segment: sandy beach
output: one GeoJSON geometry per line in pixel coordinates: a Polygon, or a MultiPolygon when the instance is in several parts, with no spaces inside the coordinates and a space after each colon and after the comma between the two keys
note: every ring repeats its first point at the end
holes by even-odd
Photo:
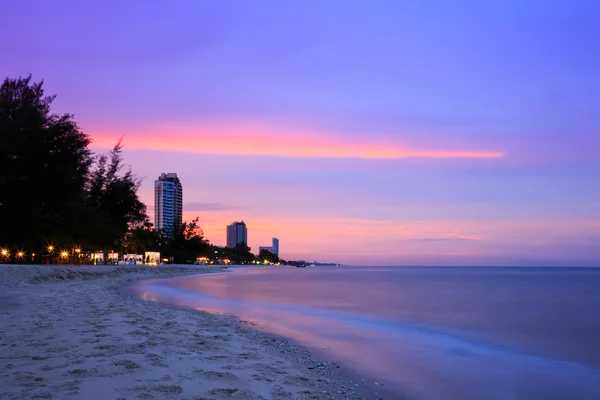
{"type": "Polygon", "coordinates": [[[16,266],[0,265],[0,399],[194,399],[375,399],[381,397],[370,388],[349,375],[339,366],[323,360],[285,340],[249,328],[233,318],[191,310],[173,308],[139,299],[129,294],[127,287],[133,280],[183,274],[213,272],[214,268],[191,266],[173,266],[154,268],[130,266],[107,267],[16,266]]]}

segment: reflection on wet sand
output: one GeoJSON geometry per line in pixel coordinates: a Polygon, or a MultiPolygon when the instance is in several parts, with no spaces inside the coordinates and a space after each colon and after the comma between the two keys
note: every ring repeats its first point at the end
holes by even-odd
{"type": "MultiPolygon", "coordinates": [[[[261,327],[266,331],[293,339],[300,344],[326,354],[334,360],[352,368],[393,390],[428,399],[448,399],[479,398],[498,399],[511,398],[542,399],[551,395],[568,398],[592,398],[600,393],[600,369],[582,364],[542,355],[522,348],[506,346],[445,326],[431,324],[413,323],[385,317],[385,314],[350,312],[350,301],[333,288],[336,298],[329,302],[330,307],[322,307],[332,293],[318,293],[318,284],[312,287],[305,282],[290,281],[273,287],[272,282],[260,280],[260,272],[255,282],[252,274],[247,274],[241,280],[229,275],[221,275],[140,282],[133,287],[143,299],[215,313],[234,315],[261,327]],[[274,301],[274,295],[279,296],[280,301],[274,301]]],[[[353,298],[361,294],[354,292],[353,298]]]]}

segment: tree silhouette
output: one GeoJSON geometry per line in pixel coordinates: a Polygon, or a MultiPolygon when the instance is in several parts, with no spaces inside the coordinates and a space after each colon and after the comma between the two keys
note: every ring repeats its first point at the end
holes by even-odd
{"type": "Polygon", "coordinates": [[[268,250],[265,249],[261,249],[259,253],[259,259],[263,262],[265,261],[275,263],[279,262],[279,257],[268,250]]]}
{"type": "Polygon", "coordinates": [[[5,80],[0,88],[0,220],[2,224],[0,231],[0,243],[31,248],[40,248],[50,241],[58,244],[79,241],[85,234],[76,222],[86,220],[88,211],[82,202],[88,172],[92,162],[91,152],[88,148],[91,139],[82,132],[70,114],[51,114],[51,106],[55,96],[44,96],[43,82],[32,83],[30,77],[5,80]]]}
{"type": "Polygon", "coordinates": [[[189,222],[183,222],[175,233],[174,237],[170,241],[168,247],[167,254],[174,259],[175,263],[193,263],[200,256],[209,254],[212,248],[209,242],[204,237],[204,233],[202,229],[198,224],[199,218],[197,217],[189,222]]]}
{"type": "Polygon", "coordinates": [[[96,210],[100,220],[95,221],[96,231],[96,236],[98,244],[106,248],[114,247],[124,239],[130,229],[139,229],[145,223],[147,227],[149,222],[146,212],[146,206],[138,197],[137,192],[140,182],[129,169],[123,174],[119,174],[123,167],[122,149],[123,147],[121,139],[108,155],[102,155],[98,157],[95,167],[91,173],[87,188],[88,192],[87,204],[96,210]]]}
{"type": "Polygon", "coordinates": [[[30,77],[14,79],[5,78],[0,89],[0,244],[17,249],[29,249],[32,253],[43,254],[48,244],[52,244],[57,249],[83,246],[92,249],[117,247],[127,236],[129,231],[144,224],[148,219],[145,206],[138,198],[137,192],[140,182],[130,169],[123,173],[122,144],[120,140],[108,155],[94,157],[89,148],[91,140],[79,127],[71,114],[56,114],[51,111],[54,96],[44,96],[43,82],[33,83],[30,77]]]}
{"type": "Polygon", "coordinates": [[[244,242],[241,242],[236,245],[234,252],[234,262],[239,263],[249,263],[254,260],[254,256],[251,252],[251,248],[244,242]]]}

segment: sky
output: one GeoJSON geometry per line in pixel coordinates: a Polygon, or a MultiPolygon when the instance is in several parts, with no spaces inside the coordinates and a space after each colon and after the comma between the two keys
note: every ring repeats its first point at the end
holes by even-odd
{"type": "Polygon", "coordinates": [[[139,193],[153,215],[153,181],[163,172],[177,172],[184,186],[184,220],[198,216],[207,238],[216,245],[225,245],[226,225],[239,219],[247,222],[249,246],[254,250],[278,236],[282,258],[338,262],[361,265],[600,265],[600,22],[600,2],[593,0],[456,0],[372,0],[140,1],[0,1],[0,76],[13,78],[32,74],[34,81],[44,80],[47,94],[57,94],[54,111],[73,113],[81,128],[93,138],[93,150],[103,153],[123,136],[126,162],[144,180],[139,193]]]}

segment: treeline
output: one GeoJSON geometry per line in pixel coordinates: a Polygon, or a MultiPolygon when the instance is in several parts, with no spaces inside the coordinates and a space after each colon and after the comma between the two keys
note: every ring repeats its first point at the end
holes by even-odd
{"type": "MultiPolygon", "coordinates": [[[[79,257],[87,252],[110,251],[141,254],[145,251],[160,251],[162,256],[177,262],[193,262],[199,257],[228,259],[232,262],[252,262],[256,258],[244,243],[234,249],[214,247],[205,239],[197,219],[182,224],[171,239],[152,228],[144,203],[139,199],[137,192],[141,182],[132,171],[124,166],[121,141],[107,154],[96,155],[90,150],[91,138],[80,129],[72,114],[59,114],[51,112],[55,96],[45,96],[42,82],[34,82],[29,78],[5,79],[0,89],[0,262],[50,262],[65,254],[79,257]]],[[[268,252],[259,254],[259,259],[276,262],[276,257],[268,252]]]]}
{"type": "Polygon", "coordinates": [[[245,243],[240,243],[234,248],[214,246],[204,236],[204,232],[198,224],[198,217],[189,222],[185,222],[176,230],[173,238],[169,238],[152,228],[151,224],[147,222],[142,226],[137,226],[129,231],[120,250],[124,253],[141,254],[147,251],[160,251],[163,258],[175,263],[195,263],[200,257],[206,261],[221,262],[226,260],[233,264],[247,264],[256,261],[262,262],[266,261],[276,263],[280,261],[278,256],[263,250],[256,256],[251,252],[251,248],[245,243]]]}
{"type": "Polygon", "coordinates": [[[66,248],[74,245],[107,249],[114,246],[124,237],[131,226],[147,221],[146,208],[136,195],[139,182],[130,169],[123,172],[120,141],[108,155],[95,156],[89,148],[92,139],[79,128],[71,114],[55,114],[51,109],[55,96],[44,96],[43,82],[33,83],[29,78],[5,79],[0,88],[0,245],[13,248],[34,251],[41,255],[46,247],[66,248]]]}

